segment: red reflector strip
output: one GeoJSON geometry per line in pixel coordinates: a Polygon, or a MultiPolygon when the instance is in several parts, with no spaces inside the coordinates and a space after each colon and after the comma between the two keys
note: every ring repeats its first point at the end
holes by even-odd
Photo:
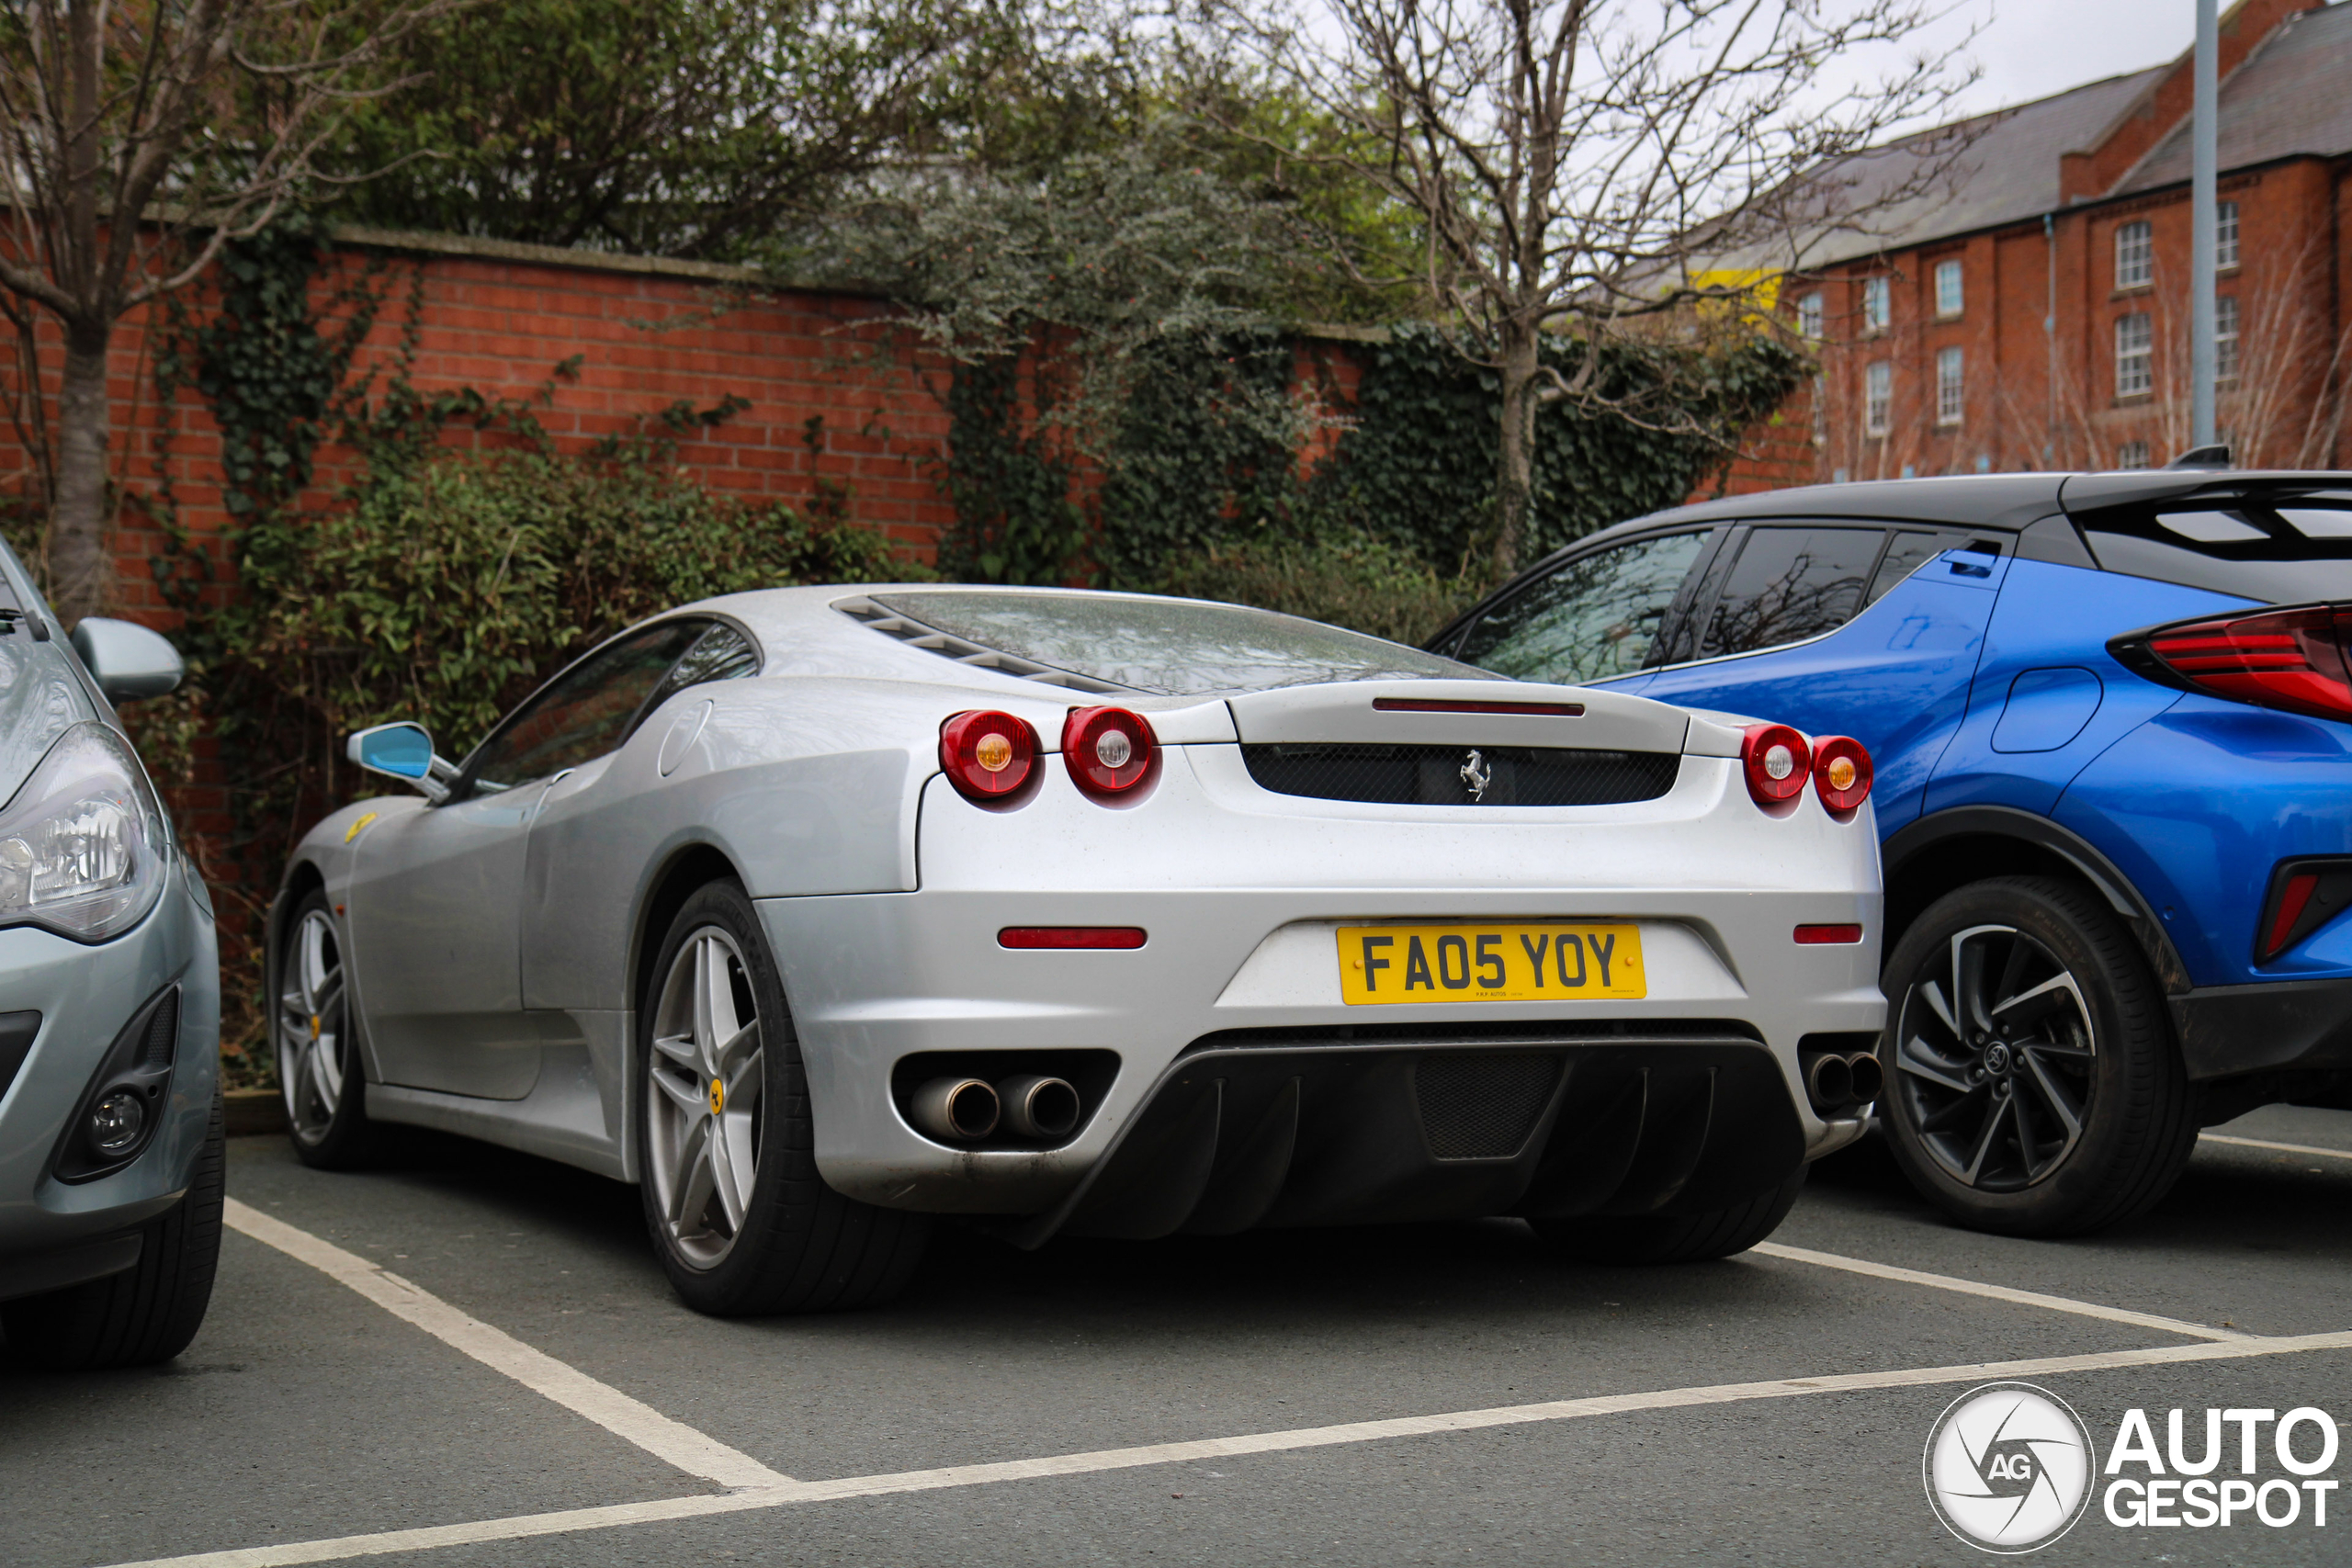
{"type": "Polygon", "coordinates": [[[2290,874],[2282,892],[2277,912],[2265,945],[2265,958],[2274,957],[2284,949],[2296,923],[2318,886],[2319,878],[2315,873],[2303,872],[2290,874]]]}
{"type": "Polygon", "coordinates": [[[1807,945],[1854,944],[1862,942],[1863,927],[1859,924],[1804,924],[1794,927],[1794,940],[1797,944],[1807,945]]]}
{"type": "Polygon", "coordinates": [[[1378,712],[1441,713],[1555,716],[1580,716],[1587,711],[1581,703],[1519,703],[1490,701],[1376,698],[1372,706],[1378,712]]]}
{"type": "Polygon", "coordinates": [[[1087,927],[1012,927],[1001,929],[997,939],[1002,948],[1023,950],[1130,950],[1143,948],[1148,934],[1143,928],[1091,926],[1087,927]]]}

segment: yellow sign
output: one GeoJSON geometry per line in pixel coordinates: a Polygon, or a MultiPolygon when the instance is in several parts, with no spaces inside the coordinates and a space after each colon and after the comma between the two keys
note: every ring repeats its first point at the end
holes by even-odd
{"type": "Polygon", "coordinates": [[[1336,932],[1343,999],[1351,1005],[1477,1001],[1564,1001],[1641,998],[1646,995],[1638,928],[1631,923],[1538,924],[1342,927],[1336,932]]]}

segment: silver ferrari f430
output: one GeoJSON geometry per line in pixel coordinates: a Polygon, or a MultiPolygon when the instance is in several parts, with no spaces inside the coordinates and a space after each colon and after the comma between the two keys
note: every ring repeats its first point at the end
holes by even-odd
{"type": "Polygon", "coordinates": [[[714,1314],[806,1311],[882,1300],[907,1280],[933,1216],[953,1215],[1031,1247],[1057,1234],[1128,1237],[1511,1214],[1576,1256],[1657,1261],[1724,1256],[1766,1236],[1790,1208],[1809,1161],[1857,1135],[1877,1085],[1879,882],[1869,756],[1856,744],[1596,690],[1518,683],[1331,626],[1232,605],[1078,591],[910,586],[767,590],[690,605],[626,631],[564,669],[454,763],[409,723],[352,736],[352,760],[418,792],[352,804],[315,827],[289,863],[268,928],[278,1060],[298,1151],[314,1165],[357,1161],[382,1122],[421,1124],[494,1141],[639,1184],[657,1250],[684,1299],[714,1314]]]}

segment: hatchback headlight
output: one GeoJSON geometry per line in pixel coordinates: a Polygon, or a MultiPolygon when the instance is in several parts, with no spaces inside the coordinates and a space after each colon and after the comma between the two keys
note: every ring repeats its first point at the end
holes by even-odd
{"type": "Polygon", "coordinates": [[[104,941],[131,928],[153,908],[163,886],[167,840],[159,807],[141,767],[119,738],[104,725],[84,722],[64,733],[0,813],[0,925],[34,923],[83,942],[104,941]]]}

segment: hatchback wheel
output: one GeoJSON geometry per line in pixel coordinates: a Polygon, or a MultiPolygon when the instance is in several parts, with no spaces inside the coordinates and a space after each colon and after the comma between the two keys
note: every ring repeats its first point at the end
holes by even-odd
{"type": "Polygon", "coordinates": [[[346,997],[339,933],[325,892],[315,889],[297,905],[287,923],[277,966],[277,996],[273,1026],[277,1071],[287,1109],[292,1145],[302,1162],[320,1168],[345,1169],[366,1163],[377,1147],[377,1130],[365,1112],[366,1084],[346,997]]]}
{"type": "Polygon", "coordinates": [[[816,1169],[805,1074],[788,1007],[751,900],[738,884],[723,881],[696,891],[679,912],[657,957],[639,1026],[643,1078],[638,1122],[641,1187],[648,1224],[673,1287],[695,1309],[722,1315],[822,1311],[876,1303],[898,1293],[918,1265],[928,1233],[927,1217],[859,1203],[828,1188],[816,1169]]]}
{"type": "Polygon", "coordinates": [[[2087,1232],[2143,1212],[2161,1199],[2184,1167],[2196,1137],[2193,1099],[2148,964],[2116,919],[2087,889],[2057,879],[2019,877],[1974,883],[1938,900],[1911,927],[1886,960],[1884,987],[1893,1007],[1882,1052],[1887,1083],[1879,1106],[1895,1156],[1916,1187],[1965,1225],[2010,1235],[2050,1235],[2087,1232]]]}

